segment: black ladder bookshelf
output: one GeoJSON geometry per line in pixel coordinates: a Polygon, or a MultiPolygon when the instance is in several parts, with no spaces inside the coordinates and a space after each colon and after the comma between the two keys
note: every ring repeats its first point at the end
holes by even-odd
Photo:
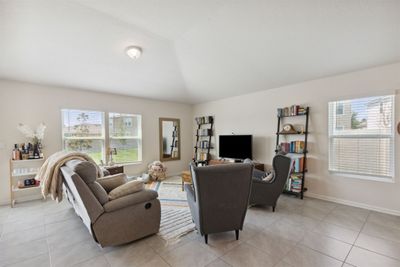
{"type": "Polygon", "coordinates": [[[178,131],[177,130],[177,124],[176,126],[174,122],[173,130],[172,143],[170,149],[171,147],[171,157],[174,157],[174,153],[176,148],[177,148],[177,142],[178,142],[180,141],[176,139],[180,138],[177,136],[178,131]]]}
{"type": "Polygon", "coordinates": [[[196,165],[208,165],[210,158],[210,151],[212,148],[211,139],[213,135],[213,130],[214,120],[213,116],[207,116],[203,117],[199,117],[195,118],[196,122],[198,126],[196,132],[196,143],[194,149],[194,155],[193,160],[196,165]]]}
{"type": "MultiPolygon", "coordinates": [[[[301,188],[300,192],[289,190],[286,189],[282,192],[286,194],[294,195],[303,199],[304,193],[308,190],[305,186],[305,178],[307,171],[308,137],[309,131],[308,127],[309,125],[309,121],[310,107],[305,107],[303,113],[299,113],[295,110],[300,106],[293,106],[294,110],[289,109],[289,112],[278,112],[278,119],[276,137],[276,148],[275,152],[277,153],[279,152],[278,148],[279,148],[281,144],[280,139],[281,136],[296,136],[301,137],[304,141],[304,147],[301,152],[290,152],[287,154],[295,154],[303,156],[303,164],[302,169],[297,172],[292,171],[290,177],[293,175],[300,176],[301,178],[301,188]],[[301,116],[305,117],[305,126],[302,131],[286,132],[281,129],[281,126],[285,120],[285,122],[291,117],[298,117],[301,116]]],[[[280,109],[283,111],[286,109],[280,109]]],[[[288,183],[291,181],[289,179],[288,183]]]]}

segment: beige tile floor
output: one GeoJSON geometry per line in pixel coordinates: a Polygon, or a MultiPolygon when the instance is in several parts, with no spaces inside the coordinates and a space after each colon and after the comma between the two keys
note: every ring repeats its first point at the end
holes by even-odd
{"type": "Polygon", "coordinates": [[[194,232],[181,239],[178,243],[172,244],[167,243],[157,235],[119,247],[101,248],[96,244],[66,201],[59,204],[52,201],[40,201],[18,204],[14,209],[4,206],[0,207],[0,266],[88,266],[92,267],[113,266],[191,266],[223,267],[228,266],[275,266],[279,267],[302,266],[400,266],[400,217],[380,213],[308,198],[304,200],[283,196],[279,201],[276,212],[272,213],[269,208],[250,208],[247,214],[244,229],[240,234],[240,240],[236,241],[233,232],[210,235],[208,245],[204,244],[203,239],[194,232]]]}

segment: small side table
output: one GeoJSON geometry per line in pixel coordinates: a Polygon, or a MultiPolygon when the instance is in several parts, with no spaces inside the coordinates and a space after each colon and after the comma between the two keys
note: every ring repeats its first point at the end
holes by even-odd
{"type": "Polygon", "coordinates": [[[192,183],[192,179],[191,176],[190,171],[184,171],[181,173],[182,183],[182,191],[184,191],[184,185],[185,181],[186,183],[190,183],[190,184],[192,183]]]}
{"type": "Polygon", "coordinates": [[[109,166],[103,167],[110,172],[110,175],[118,174],[120,173],[124,173],[124,167],[121,165],[117,165],[113,166],[109,166]]]}

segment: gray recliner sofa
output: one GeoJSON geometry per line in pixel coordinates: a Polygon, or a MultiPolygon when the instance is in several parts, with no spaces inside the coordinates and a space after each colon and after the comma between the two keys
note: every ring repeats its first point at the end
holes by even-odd
{"type": "Polygon", "coordinates": [[[207,244],[208,240],[208,234],[230,231],[235,231],[237,240],[239,237],[239,230],[242,230],[248,204],[251,186],[253,165],[244,163],[197,167],[192,162],[190,167],[193,183],[193,185],[186,184],[185,189],[193,220],[196,225],[197,230],[203,235],[207,244]]]}
{"type": "Polygon", "coordinates": [[[108,246],[124,244],[147,236],[159,232],[161,211],[157,192],[152,190],[144,190],[134,193],[112,200],[108,200],[108,195],[104,188],[96,181],[97,177],[97,169],[94,164],[86,161],[73,160],[66,163],[61,169],[64,180],[64,190],[68,199],[96,242],[103,246],[108,246]]]}

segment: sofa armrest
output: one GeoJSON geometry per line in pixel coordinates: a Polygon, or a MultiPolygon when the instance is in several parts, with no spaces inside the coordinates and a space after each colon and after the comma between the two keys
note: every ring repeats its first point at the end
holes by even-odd
{"type": "Polygon", "coordinates": [[[110,175],[105,177],[99,178],[96,180],[106,191],[108,193],[117,187],[126,183],[128,179],[127,180],[127,175],[123,173],[118,173],[120,174],[110,175]]]}
{"type": "Polygon", "coordinates": [[[105,211],[106,212],[110,212],[124,208],[128,206],[136,205],[148,201],[155,199],[159,196],[158,195],[157,191],[151,190],[143,190],[138,192],[115,199],[108,202],[103,206],[105,211]]]}

